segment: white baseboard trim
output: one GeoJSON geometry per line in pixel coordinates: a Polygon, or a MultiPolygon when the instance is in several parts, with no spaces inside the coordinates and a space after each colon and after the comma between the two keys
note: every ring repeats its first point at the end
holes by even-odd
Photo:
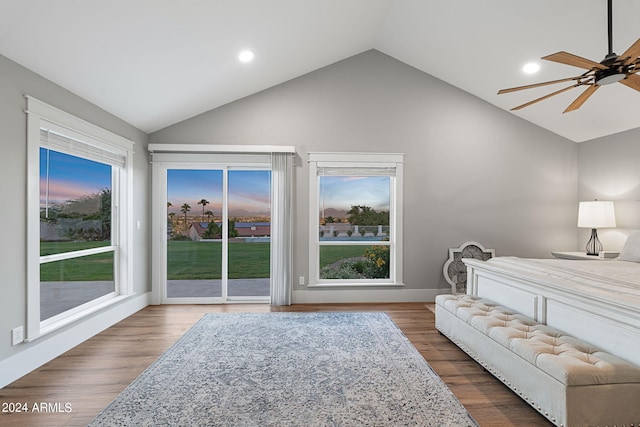
{"type": "Polygon", "coordinates": [[[317,288],[308,290],[293,290],[292,295],[292,302],[296,304],[329,303],[373,303],[396,302],[433,302],[438,294],[450,293],[450,289],[371,289],[364,290],[360,289],[317,288]]]}
{"type": "Polygon", "coordinates": [[[18,344],[27,346],[24,350],[18,352],[0,362],[0,389],[32,371],[111,326],[149,305],[151,300],[150,292],[131,298],[85,320],[79,321],[64,329],[38,339],[31,343],[18,344]]]}

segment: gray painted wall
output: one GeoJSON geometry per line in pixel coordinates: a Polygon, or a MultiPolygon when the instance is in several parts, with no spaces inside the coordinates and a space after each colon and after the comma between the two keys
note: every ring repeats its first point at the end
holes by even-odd
{"type": "MultiPolygon", "coordinates": [[[[500,255],[531,257],[549,257],[552,250],[576,247],[577,166],[578,145],[507,113],[473,96],[377,51],[371,50],[149,135],[151,143],[255,144],[294,145],[299,155],[295,172],[296,183],[294,277],[308,276],[308,211],[307,204],[308,182],[307,151],[344,151],[401,152],[406,154],[404,198],[404,278],[407,289],[431,289],[448,287],[441,272],[450,248],[469,240],[480,242],[500,255]]],[[[305,288],[295,284],[296,291],[305,288]]]]}
{"type": "MultiPolygon", "coordinates": [[[[0,188],[0,199],[4,204],[2,211],[2,235],[3,243],[0,247],[0,286],[2,290],[0,301],[0,360],[27,349],[33,344],[55,338],[63,329],[39,339],[34,343],[26,343],[12,347],[10,341],[10,330],[25,323],[26,319],[26,173],[26,133],[25,94],[30,95],[94,124],[100,126],[135,142],[134,171],[134,201],[147,201],[149,183],[148,174],[147,135],[86,101],[0,55],[0,142],[2,149],[0,160],[0,169],[2,176],[0,188]]],[[[134,291],[139,294],[146,292],[149,285],[149,268],[147,218],[149,214],[146,203],[136,203],[134,207],[134,218],[142,220],[142,228],[135,231],[134,244],[134,291]]]]}
{"type": "MultiPolygon", "coordinates": [[[[598,234],[605,250],[619,251],[622,247],[629,231],[640,229],[640,129],[636,129],[578,144],[579,174],[578,196],[580,201],[597,199],[602,200],[613,200],[615,204],[617,229],[598,229],[598,234]]],[[[583,249],[589,237],[589,230],[580,230],[578,240],[579,248],[583,249]]]]}

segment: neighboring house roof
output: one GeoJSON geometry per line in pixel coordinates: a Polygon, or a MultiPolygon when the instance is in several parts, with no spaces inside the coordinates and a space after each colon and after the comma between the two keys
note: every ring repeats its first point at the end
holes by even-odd
{"type": "Polygon", "coordinates": [[[192,222],[190,227],[193,227],[200,237],[205,232],[208,227],[208,224],[204,222],[192,222]]]}

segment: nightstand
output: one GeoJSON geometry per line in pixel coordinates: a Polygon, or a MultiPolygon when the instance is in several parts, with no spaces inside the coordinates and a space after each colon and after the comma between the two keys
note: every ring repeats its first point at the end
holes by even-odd
{"type": "Polygon", "coordinates": [[[618,256],[618,253],[612,252],[601,252],[599,256],[588,255],[584,252],[571,252],[555,251],[550,253],[556,258],[574,260],[610,260],[618,256]],[[606,257],[604,256],[606,253],[606,257]]]}

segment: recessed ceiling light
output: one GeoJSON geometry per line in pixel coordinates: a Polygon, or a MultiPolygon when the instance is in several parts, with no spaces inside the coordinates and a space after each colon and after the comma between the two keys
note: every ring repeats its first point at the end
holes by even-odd
{"type": "Polygon", "coordinates": [[[250,62],[252,61],[254,57],[254,53],[252,51],[248,50],[243,50],[238,56],[238,58],[241,62],[246,63],[250,62]]]}
{"type": "Polygon", "coordinates": [[[524,72],[528,74],[533,74],[540,70],[540,65],[536,63],[528,63],[527,64],[526,63],[522,69],[523,71],[524,72]]]}

